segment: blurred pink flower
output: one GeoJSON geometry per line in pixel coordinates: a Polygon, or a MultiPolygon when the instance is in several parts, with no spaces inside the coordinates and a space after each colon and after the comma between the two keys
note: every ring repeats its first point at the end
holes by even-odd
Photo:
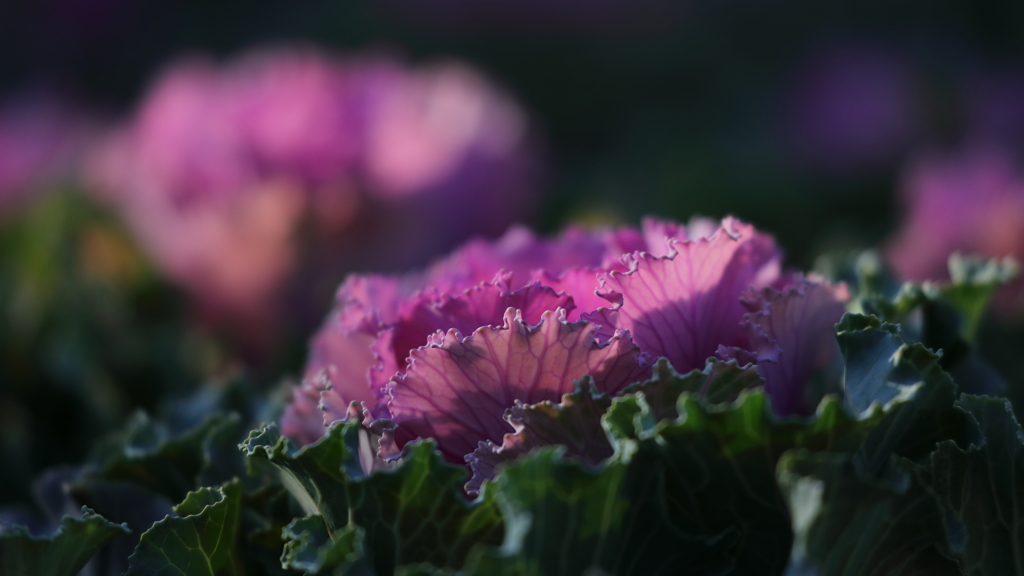
{"type": "MultiPolygon", "coordinates": [[[[902,225],[889,241],[886,251],[887,258],[900,277],[910,280],[948,279],[948,260],[953,251],[993,258],[1008,256],[1024,259],[1024,175],[1006,153],[993,147],[977,147],[960,154],[932,155],[925,156],[912,163],[904,174],[902,182],[902,197],[905,213],[902,225]]],[[[1011,306],[1012,294],[1004,291],[1000,299],[1003,306],[1011,306]]]]}
{"type": "Polygon", "coordinates": [[[400,267],[446,249],[471,234],[495,234],[528,212],[537,183],[539,164],[524,111],[475,72],[456,63],[412,70],[390,60],[365,58],[341,60],[310,50],[278,50],[254,53],[222,66],[197,58],[184,60],[167,69],[150,89],[132,120],[112,134],[90,161],[89,177],[97,189],[123,212],[142,243],[168,275],[194,293],[208,313],[251,320],[254,326],[267,327],[274,313],[273,298],[290,296],[299,301],[311,300],[309,293],[283,295],[293,285],[335,284],[349,267],[400,267]],[[330,277],[292,281],[297,273],[330,277]]]}

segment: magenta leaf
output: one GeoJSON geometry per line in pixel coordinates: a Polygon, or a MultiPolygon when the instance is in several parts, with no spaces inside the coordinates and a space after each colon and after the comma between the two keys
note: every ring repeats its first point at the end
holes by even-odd
{"type": "Polygon", "coordinates": [[[358,310],[367,321],[388,324],[397,320],[401,303],[421,289],[422,279],[419,274],[408,274],[396,277],[392,276],[353,274],[348,276],[338,289],[335,298],[337,310],[358,310]]]}
{"type": "Polygon", "coordinates": [[[644,353],[668,358],[678,370],[685,371],[703,367],[706,360],[714,355],[720,345],[744,346],[748,339],[740,326],[745,310],[739,299],[750,286],[765,286],[778,278],[781,255],[772,238],[756,232],[753,227],[728,217],[711,236],[694,240],[672,240],[673,254],[661,258],[638,252],[630,271],[625,273],[612,272],[603,278],[604,295],[616,308],[583,315],[583,318],[602,325],[600,336],[607,337],[616,329],[626,329],[644,353]]]}
{"type": "Polygon", "coordinates": [[[281,420],[282,433],[301,446],[317,440],[325,431],[325,422],[329,423],[343,416],[349,401],[366,402],[375,407],[375,412],[381,412],[376,406],[382,400],[376,397],[369,383],[369,371],[378,362],[371,349],[379,329],[368,316],[366,310],[357,304],[349,304],[330,316],[324,326],[313,339],[302,385],[294,390],[292,403],[286,408],[281,420]],[[340,414],[320,411],[321,396],[325,392],[331,398],[331,405],[342,406],[340,414]]]}
{"type": "Polygon", "coordinates": [[[567,312],[567,320],[572,321],[580,320],[581,314],[595,311],[599,308],[611,306],[608,300],[596,293],[600,287],[599,276],[602,270],[594,267],[582,267],[568,270],[558,275],[553,275],[542,271],[534,274],[534,280],[558,293],[564,293],[571,296],[575,307],[567,312]]]}
{"type": "Polygon", "coordinates": [[[437,438],[439,448],[450,461],[459,463],[483,441],[499,442],[512,429],[501,417],[517,401],[527,404],[556,400],[572,390],[574,380],[590,373],[597,391],[613,394],[631,383],[645,378],[650,371],[645,359],[626,333],[618,333],[601,345],[593,337],[595,325],[585,322],[567,323],[564,310],[544,312],[538,325],[530,326],[523,320],[521,312],[509,309],[504,316],[504,325],[497,328],[485,327],[464,338],[457,330],[449,330],[442,340],[412,351],[408,370],[394,378],[389,388],[391,414],[399,426],[396,438],[398,447],[416,437],[437,438]]]}
{"type": "Polygon", "coordinates": [[[813,414],[821,399],[827,392],[839,392],[843,370],[842,356],[835,335],[835,325],[845,313],[845,303],[850,297],[844,284],[833,285],[822,279],[799,278],[793,285],[783,291],[768,287],[752,293],[744,302],[751,311],[742,324],[748,333],[752,352],[756,355],[758,371],[765,380],[765,390],[774,412],[784,416],[813,414]]]}
{"type": "Polygon", "coordinates": [[[514,291],[509,289],[510,273],[502,273],[491,282],[472,287],[455,296],[424,293],[407,305],[394,325],[382,331],[373,348],[381,363],[371,373],[371,381],[375,390],[381,390],[396,374],[405,370],[411,350],[427,345],[429,338],[437,333],[454,329],[463,334],[470,334],[480,327],[501,325],[509,307],[521,310],[526,324],[533,325],[538,323],[543,312],[560,308],[571,310],[575,308],[572,297],[556,293],[553,289],[534,283],[514,291]]]}
{"type": "Polygon", "coordinates": [[[472,240],[446,258],[433,265],[427,272],[430,284],[443,292],[454,292],[489,281],[502,269],[512,274],[512,289],[524,286],[534,272],[543,271],[553,274],[558,274],[567,269],[601,265],[613,248],[612,233],[601,231],[590,232],[572,226],[553,239],[538,238],[528,229],[514,226],[495,242],[482,239],[472,240]]]}
{"type": "Polygon", "coordinates": [[[326,371],[335,385],[348,401],[369,401],[373,399],[367,379],[367,372],[376,360],[371,350],[372,345],[379,330],[375,325],[353,325],[345,320],[346,313],[339,316],[330,316],[324,328],[313,338],[305,376],[308,378],[322,371],[326,371]]]}

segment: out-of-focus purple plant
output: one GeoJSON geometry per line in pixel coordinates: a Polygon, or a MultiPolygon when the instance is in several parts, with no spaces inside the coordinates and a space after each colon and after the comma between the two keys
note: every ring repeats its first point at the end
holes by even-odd
{"type": "Polygon", "coordinates": [[[908,57],[891,47],[864,41],[846,41],[816,47],[797,66],[783,92],[781,126],[787,144],[798,163],[823,172],[843,174],[883,168],[897,160],[913,141],[922,123],[914,69],[908,57]]]}
{"type": "Polygon", "coordinates": [[[369,58],[338,59],[312,50],[289,49],[254,53],[222,66],[198,57],[177,62],[157,78],[131,121],[113,133],[90,162],[90,178],[99,190],[122,211],[142,243],[169,276],[193,292],[207,313],[252,321],[252,326],[267,329],[275,298],[310,299],[309,293],[288,294],[290,278],[307,275],[291,284],[306,286],[338,281],[337,273],[356,266],[385,268],[411,265],[473,234],[497,234],[512,221],[525,215],[537,186],[538,162],[525,113],[510,99],[469,68],[452,63],[412,70],[390,60],[369,58]]]}
{"type": "Polygon", "coordinates": [[[697,218],[687,225],[648,219],[641,229],[568,230],[551,239],[538,239],[524,229],[514,229],[496,242],[474,241],[426,269],[400,277],[352,275],[338,291],[336,308],[314,339],[304,381],[282,419],[283,432],[301,444],[320,438],[328,424],[348,416],[351,401],[364,402],[375,418],[392,420],[398,427],[381,437],[381,456],[396,457],[406,443],[418,437],[432,437],[451,462],[460,462],[481,443],[499,443],[512,429],[503,414],[518,403],[555,402],[573,389],[574,382],[589,374],[594,391],[612,395],[649,376],[652,359],[665,356],[680,371],[700,369],[717,354],[757,364],[775,408],[780,415],[806,414],[823,394],[839,386],[834,364],[840,359],[832,328],[844,312],[845,287],[781,272],[781,253],[772,238],[733,218],[717,222],[697,218]]]}
{"type": "Polygon", "coordinates": [[[87,123],[74,114],[69,106],[63,103],[55,95],[45,92],[29,91],[11,96],[0,103],[0,206],[6,212],[12,205],[28,199],[30,195],[71,175],[73,163],[88,133],[87,123]]]}
{"type": "MultiPolygon", "coordinates": [[[[952,253],[959,252],[993,258],[1012,256],[1018,259],[1024,257],[1024,177],[1015,163],[1006,152],[992,146],[978,146],[961,153],[925,155],[910,164],[903,177],[901,187],[905,213],[902,225],[889,241],[886,251],[887,259],[901,278],[918,281],[949,278],[948,261],[952,253]]],[[[1020,293],[1018,280],[1018,288],[1008,287],[996,301],[998,307],[1015,307],[1013,292],[1020,293]]]]}

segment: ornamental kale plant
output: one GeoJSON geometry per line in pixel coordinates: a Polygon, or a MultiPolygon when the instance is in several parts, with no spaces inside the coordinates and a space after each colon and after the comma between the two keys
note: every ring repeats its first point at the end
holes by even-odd
{"type": "Polygon", "coordinates": [[[310,48],[279,48],[252,52],[222,65],[198,56],[177,61],[159,76],[132,117],[95,146],[85,168],[96,192],[118,210],[163,273],[192,294],[204,319],[236,329],[244,340],[268,347],[282,328],[306,330],[309,302],[325,300],[346,271],[357,268],[410,266],[475,234],[498,234],[532,206],[540,162],[526,111],[474,69],[454,61],[413,68],[391,58],[358,53],[343,58],[310,48]]]}
{"type": "Polygon", "coordinates": [[[1005,395],[1011,391],[986,361],[977,336],[990,297],[1016,273],[1011,262],[952,258],[949,280],[899,286],[872,252],[831,265],[835,278],[787,268],[774,237],[732,217],[678,223],[647,218],[640,228],[568,229],[549,239],[515,227],[496,241],[474,240],[425,268],[402,275],[351,275],[338,290],[335,308],[312,339],[308,365],[279,418],[267,417],[273,402],[224,389],[203,397],[203,419],[134,417],[125,429],[102,442],[85,465],[43,477],[35,494],[47,518],[22,517],[33,526],[6,524],[0,532],[0,570],[5,574],[295,574],[454,575],[809,574],[813,575],[1024,574],[1021,562],[1023,432],[1005,395]]]}
{"type": "MultiPolygon", "coordinates": [[[[1019,258],[1024,255],[1024,180],[1018,173],[1008,152],[991,144],[954,154],[924,156],[910,166],[905,175],[902,193],[907,209],[903,225],[891,238],[887,247],[887,258],[902,278],[918,281],[947,278],[946,261],[949,253],[957,251],[995,258],[1009,255],[1019,258]]],[[[995,303],[1003,314],[1020,316],[1024,311],[1024,287],[1019,280],[999,293],[995,303]]]]}

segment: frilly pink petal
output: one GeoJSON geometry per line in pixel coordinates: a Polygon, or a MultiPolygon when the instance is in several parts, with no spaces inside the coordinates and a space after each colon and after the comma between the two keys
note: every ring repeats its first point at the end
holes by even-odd
{"type": "Polygon", "coordinates": [[[750,349],[756,358],[758,371],[765,380],[764,388],[771,401],[773,411],[782,416],[813,414],[823,394],[838,391],[842,372],[842,358],[834,332],[834,326],[841,318],[850,295],[845,284],[832,284],[823,279],[812,277],[800,279],[783,291],[768,287],[750,293],[744,301],[751,313],[746,315],[743,325],[750,339],[750,349]]]}
{"type": "Polygon", "coordinates": [[[601,307],[610,307],[609,301],[596,293],[600,286],[599,275],[602,271],[600,268],[592,267],[573,268],[557,276],[544,271],[534,272],[534,280],[542,285],[550,288],[556,292],[565,294],[571,297],[576,307],[568,311],[568,321],[576,321],[580,319],[582,313],[594,311],[601,307]]]}
{"type": "Polygon", "coordinates": [[[335,296],[336,306],[345,309],[358,309],[363,317],[358,321],[374,321],[387,324],[397,321],[402,303],[421,289],[421,280],[415,275],[408,275],[400,277],[377,275],[352,274],[348,276],[338,289],[335,296]]]}
{"type": "Polygon", "coordinates": [[[602,345],[593,339],[594,326],[585,322],[567,323],[564,310],[544,312],[538,326],[528,326],[519,311],[509,309],[504,316],[504,326],[497,328],[484,327],[464,338],[457,330],[449,330],[441,344],[412,350],[410,366],[405,374],[396,376],[389,388],[390,408],[398,429],[397,444],[401,445],[417,437],[437,438],[439,448],[450,462],[459,463],[483,441],[501,442],[505,433],[512,431],[501,415],[518,401],[529,403],[557,400],[572,389],[574,380],[590,373],[599,392],[614,393],[649,374],[650,366],[626,333],[619,333],[602,345]]]}
{"type": "Polygon", "coordinates": [[[324,326],[313,339],[305,373],[309,377],[323,370],[327,370],[334,384],[346,401],[370,401],[374,398],[367,379],[367,372],[377,361],[370,349],[376,338],[377,332],[370,323],[356,325],[351,316],[362,317],[349,310],[330,315],[324,326]]]}
{"type": "Polygon", "coordinates": [[[635,228],[623,227],[605,232],[604,237],[606,252],[601,268],[607,271],[616,271],[625,272],[629,268],[623,265],[621,258],[625,255],[647,250],[647,245],[644,234],[635,228]]]}
{"type": "MultiPolygon", "coordinates": [[[[642,220],[641,229],[641,236],[643,240],[643,247],[633,251],[643,251],[653,256],[659,257],[671,255],[675,250],[674,245],[676,241],[693,240],[710,237],[720,228],[724,226],[734,226],[736,221],[730,218],[722,221],[701,217],[693,217],[686,225],[670,220],[647,216],[642,220]]],[[[730,233],[739,233],[737,230],[730,228],[730,233]]]]}
{"type": "Polygon", "coordinates": [[[650,217],[645,217],[642,222],[641,229],[645,245],[643,251],[655,257],[662,257],[670,255],[674,251],[672,240],[687,238],[685,226],[677,222],[650,217]]]}
{"type": "Polygon", "coordinates": [[[439,295],[434,292],[421,293],[404,307],[399,319],[390,327],[382,331],[373,346],[373,352],[381,361],[371,373],[371,382],[376,390],[381,391],[394,375],[405,369],[410,351],[426,345],[433,334],[454,329],[469,335],[480,327],[500,325],[508,308],[520,310],[525,321],[531,325],[538,323],[543,312],[559,308],[570,310],[575,308],[572,297],[536,283],[530,284],[514,291],[510,289],[511,273],[499,273],[494,280],[470,288],[455,296],[439,295]]]}
{"type": "Polygon", "coordinates": [[[477,240],[471,241],[445,259],[434,264],[428,271],[429,284],[443,291],[451,292],[491,280],[498,271],[505,270],[511,273],[510,285],[513,289],[520,288],[528,282],[534,272],[543,271],[556,275],[567,269],[584,266],[600,266],[607,255],[608,247],[603,232],[590,232],[574,227],[551,239],[538,238],[525,227],[516,226],[509,229],[502,237],[495,241],[477,240]]]}
{"type": "Polygon", "coordinates": [[[719,229],[709,237],[692,240],[673,240],[674,253],[663,257],[638,252],[628,273],[613,272],[604,276],[602,293],[610,302],[619,301],[615,309],[583,314],[582,318],[601,325],[601,336],[606,337],[612,329],[627,329],[642,351],[656,357],[666,357],[681,372],[702,368],[709,357],[714,356],[719,346],[744,346],[748,339],[739,324],[746,312],[739,299],[747,288],[769,285],[779,277],[781,254],[772,237],[757,232],[754,227],[727,217],[719,229]]]}

